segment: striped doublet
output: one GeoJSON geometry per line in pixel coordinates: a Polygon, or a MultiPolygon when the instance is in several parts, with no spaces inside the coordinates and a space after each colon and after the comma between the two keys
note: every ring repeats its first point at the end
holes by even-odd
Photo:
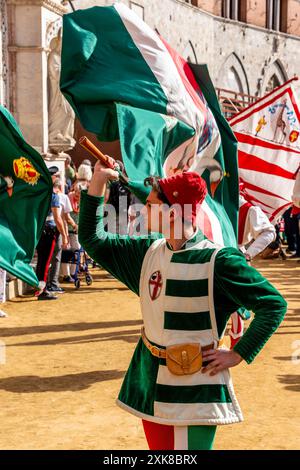
{"type": "MultiPolygon", "coordinates": [[[[216,348],[219,339],[213,299],[213,264],[218,248],[199,234],[186,244],[184,249],[174,252],[168,246],[164,239],[157,240],[150,247],[144,259],[140,282],[140,290],[141,306],[146,336],[154,344],[163,348],[172,345],[184,343],[199,343],[204,346],[214,343],[216,348]],[[153,300],[149,288],[149,281],[153,273],[161,273],[162,287],[160,295],[153,300]]],[[[139,342],[119,396],[119,404],[131,412],[149,420],[164,424],[182,425],[199,424],[226,424],[241,421],[242,415],[234,393],[228,369],[212,377],[200,371],[190,375],[178,376],[172,374],[167,368],[165,359],[154,357],[141,341],[139,342]],[[137,380],[144,383],[136,387],[137,380]],[[134,386],[129,385],[134,381],[134,386]]]]}

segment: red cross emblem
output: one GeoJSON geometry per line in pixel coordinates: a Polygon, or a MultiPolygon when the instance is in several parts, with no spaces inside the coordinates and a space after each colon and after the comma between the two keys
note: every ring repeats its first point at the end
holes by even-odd
{"type": "Polygon", "coordinates": [[[159,296],[161,292],[163,283],[162,280],[162,276],[160,271],[156,271],[150,276],[149,283],[149,290],[150,296],[152,300],[156,300],[159,296]]]}

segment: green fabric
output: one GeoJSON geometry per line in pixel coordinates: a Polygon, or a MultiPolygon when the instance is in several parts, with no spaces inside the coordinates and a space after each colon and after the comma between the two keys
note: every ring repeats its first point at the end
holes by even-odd
{"type": "Polygon", "coordinates": [[[101,140],[115,140],[119,136],[116,110],[114,102],[127,103],[137,108],[146,109],[160,113],[167,114],[167,99],[161,86],[140,52],[132,40],[121,19],[114,7],[95,7],[74,12],[63,16],[63,36],[61,78],[60,82],[61,90],[69,101],[85,129],[97,135],[101,140]]]}
{"type": "Polygon", "coordinates": [[[149,247],[156,239],[162,237],[158,234],[153,234],[148,238],[131,238],[128,236],[120,236],[105,232],[103,225],[103,197],[92,197],[82,190],[81,195],[79,225],[79,242],[88,252],[92,259],[98,263],[115,277],[127,286],[131,290],[138,295],[139,291],[139,282],[143,259],[149,247]]]}
{"type": "Polygon", "coordinates": [[[163,165],[168,155],[182,143],[194,136],[195,132],[193,128],[178,120],[162,114],[121,104],[116,104],[121,150],[122,157],[129,180],[133,182],[132,186],[129,182],[129,187],[138,197],[144,204],[150,190],[141,184],[139,188],[139,195],[135,190],[135,185],[138,180],[143,184],[144,179],[150,175],[164,177],[163,165]]]}
{"type": "MultiPolygon", "coordinates": [[[[254,318],[246,333],[234,348],[248,363],[252,361],[278,327],[284,316],[287,304],[278,291],[255,269],[248,265],[244,257],[238,250],[229,247],[221,249],[216,257],[215,264],[214,287],[214,299],[218,331],[221,336],[232,313],[242,306],[254,312],[254,318]]],[[[152,233],[151,238],[138,238],[122,237],[104,232],[103,227],[103,198],[92,197],[82,191],[79,225],[79,238],[80,242],[94,260],[100,264],[134,292],[138,295],[139,289],[139,282],[143,259],[151,243],[161,235],[152,233]]],[[[172,262],[193,263],[199,262],[199,250],[189,250],[188,254],[184,251],[172,255],[172,262]]],[[[201,257],[201,262],[209,261],[213,250],[205,249],[200,251],[201,257]]]]}
{"type": "Polygon", "coordinates": [[[172,312],[164,311],[164,328],[172,330],[181,330],[192,331],[212,329],[211,328],[210,312],[198,312],[192,313],[176,312],[172,312]]]}
{"type": "Polygon", "coordinates": [[[0,106],[0,148],[1,152],[0,159],[0,267],[33,286],[38,286],[39,282],[33,269],[29,264],[33,257],[35,248],[39,240],[50,205],[52,192],[52,180],[45,164],[39,153],[26,143],[14,119],[5,108],[0,106]],[[23,174],[18,171],[18,164],[22,166],[21,157],[27,158],[28,169],[31,173],[23,174]],[[10,176],[14,181],[11,198],[7,191],[7,183],[3,177],[10,176]],[[36,171],[40,174],[37,180],[32,180],[30,185],[29,177],[36,171]]]}
{"type": "MultiPolygon", "coordinates": [[[[238,182],[237,141],[229,124],[222,113],[217,96],[208,71],[207,65],[201,64],[189,64],[193,72],[195,78],[198,83],[218,126],[221,137],[222,144],[214,158],[220,162],[225,172],[225,177],[218,187],[214,196],[214,200],[224,207],[233,227],[234,232],[237,238],[238,223],[239,191],[238,182]]],[[[224,226],[223,235],[228,240],[224,240],[226,245],[235,246],[226,233],[226,229],[224,226]]],[[[223,225],[223,217],[219,219],[223,225]]]]}
{"type": "Polygon", "coordinates": [[[216,314],[219,334],[225,329],[226,323],[226,318],[240,307],[244,306],[248,309],[254,311],[254,317],[248,329],[234,348],[248,363],[252,362],[255,357],[263,347],[266,342],[277,329],[284,317],[287,307],[287,303],[277,290],[254,268],[248,265],[243,254],[232,248],[225,248],[218,253],[215,264],[215,282],[214,289],[216,302],[215,303],[216,314]]]}
{"type": "Polygon", "coordinates": [[[217,426],[188,426],[188,450],[212,450],[214,442],[217,426]]]}
{"type": "Polygon", "coordinates": [[[172,403],[231,403],[231,399],[226,385],[203,385],[205,384],[188,386],[176,386],[157,384],[155,391],[155,400],[159,402],[172,403]]]}
{"type": "MultiPolygon", "coordinates": [[[[199,262],[199,250],[189,250],[187,254],[185,251],[181,251],[177,253],[175,251],[174,253],[171,260],[172,263],[179,263],[198,264],[199,262]]],[[[204,249],[202,250],[201,251],[202,261],[205,262],[209,262],[213,252],[211,249],[204,249]]]]}
{"type": "Polygon", "coordinates": [[[151,416],[154,416],[154,407],[153,409],[156,384],[156,379],[160,362],[158,358],[154,357],[146,347],[141,339],[140,339],[136,348],[128,370],[124,379],[118,398],[121,402],[126,404],[136,410],[151,416]]]}
{"type": "MultiPolygon", "coordinates": [[[[126,172],[130,180],[129,189],[144,203],[149,192],[143,185],[143,180],[151,174],[163,175],[163,164],[172,151],[193,136],[194,130],[189,126],[178,120],[174,127],[174,120],[168,115],[168,105],[173,106],[172,97],[174,86],[171,82],[166,86],[168,92],[164,90],[134,41],[133,37],[114,7],[95,7],[63,15],[63,42],[62,51],[61,90],[72,106],[83,127],[105,141],[120,139],[121,150],[126,172]]],[[[220,221],[225,246],[236,246],[238,198],[237,145],[234,135],[220,110],[214,88],[206,67],[191,66],[201,90],[201,99],[206,107],[211,110],[219,127],[222,144],[214,157],[226,172],[226,176],[218,187],[214,201],[208,194],[207,202],[220,221]]],[[[207,110],[208,118],[198,142],[201,149],[215,124],[211,117],[211,112],[207,110]]],[[[159,54],[159,46],[150,39],[146,30],[144,40],[148,43],[153,55],[159,54]]],[[[209,171],[205,171],[203,175],[210,191],[209,171]]],[[[186,119],[184,108],[180,114],[182,122],[186,119]]],[[[179,106],[189,106],[183,102],[179,106]]],[[[137,26],[137,31],[143,26],[137,26]]]]}
{"type": "Polygon", "coordinates": [[[183,297],[193,297],[208,296],[208,279],[192,280],[179,280],[167,279],[166,284],[166,295],[170,296],[183,297]]]}

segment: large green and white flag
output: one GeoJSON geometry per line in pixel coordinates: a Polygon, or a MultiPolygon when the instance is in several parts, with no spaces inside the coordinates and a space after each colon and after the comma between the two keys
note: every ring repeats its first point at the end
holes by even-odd
{"type": "Polygon", "coordinates": [[[35,248],[39,240],[50,205],[52,192],[52,181],[42,156],[25,141],[12,115],[0,105],[0,267],[16,276],[31,285],[37,287],[39,282],[30,263],[33,257],[35,248]]]}
{"type": "Polygon", "coordinates": [[[170,175],[184,171],[196,171],[206,179],[209,192],[203,205],[202,229],[207,237],[221,244],[236,245],[238,202],[237,145],[229,126],[220,111],[215,93],[206,68],[192,69],[162,38],[121,2],[111,7],[98,7],[77,11],[64,16],[61,82],[61,89],[71,105],[84,128],[96,134],[100,140],[111,140],[120,139],[123,160],[126,172],[135,187],[142,188],[141,182],[149,175],[170,175]]]}

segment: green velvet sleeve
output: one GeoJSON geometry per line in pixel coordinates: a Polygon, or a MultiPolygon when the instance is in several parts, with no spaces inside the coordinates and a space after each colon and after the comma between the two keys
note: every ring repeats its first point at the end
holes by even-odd
{"type": "Polygon", "coordinates": [[[152,233],[150,237],[138,237],[132,238],[128,236],[121,236],[106,232],[103,225],[103,216],[104,198],[91,196],[84,191],[81,194],[79,225],[79,241],[81,245],[87,252],[91,258],[124,284],[131,290],[138,295],[139,293],[139,283],[143,260],[146,253],[151,244],[161,235],[152,233]]]}
{"type": "Polygon", "coordinates": [[[237,250],[233,248],[224,248],[218,254],[216,258],[215,269],[215,302],[218,308],[231,313],[235,311],[242,306],[254,312],[254,318],[249,327],[234,349],[238,353],[250,364],[267,341],[276,330],[283,319],[287,308],[287,303],[278,291],[255,269],[248,265],[243,255],[237,250]]]}

